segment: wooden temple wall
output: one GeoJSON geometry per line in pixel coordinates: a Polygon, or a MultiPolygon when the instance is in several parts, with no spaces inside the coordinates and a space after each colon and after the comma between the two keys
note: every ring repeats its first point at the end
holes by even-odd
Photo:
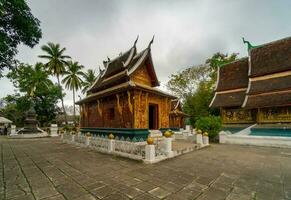
{"type": "Polygon", "coordinates": [[[169,115],[171,107],[171,101],[169,98],[155,95],[155,94],[150,93],[136,90],[134,93],[134,128],[148,128],[149,126],[149,113],[148,109],[150,104],[154,104],[158,106],[158,128],[168,128],[169,126],[169,115]]]}
{"type": "Polygon", "coordinates": [[[135,82],[140,83],[144,85],[152,87],[151,86],[151,79],[147,71],[146,65],[145,65],[141,67],[136,71],[135,71],[131,77],[131,80],[135,82]]]}
{"type": "MultiPolygon", "coordinates": [[[[117,95],[110,96],[105,98],[101,98],[92,102],[83,105],[81,116],[81,127],[99,127],[122,128],[133,128],[133,113],[132,109],[130,109],[128,101],[128,97],[127,93],[121,93],[117,95]]],[[[131,103],[133,99],[131,96],[131,103]]]]}
{"type": "Polygon", "coordinates": [[[170,116],[169,127],[174,128],[184,128],[184,123],[185,125],[184,118],[185,117],[180,116],[172,115],[170,116]]]}

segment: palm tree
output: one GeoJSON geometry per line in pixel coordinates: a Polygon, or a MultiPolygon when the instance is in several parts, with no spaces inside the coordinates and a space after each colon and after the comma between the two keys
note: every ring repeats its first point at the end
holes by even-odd
{"type": "Polygon", "coordinates": [[[81,78],[79,77],[84,76],[84,73],[81,71],[84,67],[77,62],[73,62],[71,61],[69,62],[68,63],[68,70],[65,72],[64,73],[65,76],[63,80],[62,79],[62,83],[64,83],[66,88],[72,90],[73,90],[73,100],[74,114],[73,112],[74,118],[74,122],[75,120],[75,92],[79,89],[81,88],[83,82],[81,78]]]}
{"type": "Polygon", "coordinates": [[[84,80],[82,86],[83,86],[82,93],[85,94],[95,81],[96,80],[95,71],[91,69],[88,69],[86,73],[84,73],[84,80]]]}
{"type": "Polygon", "coordinates": [[[51,83],[52,85],[52,81],[47,77],[49,76],[48,72],[44,70],[44,67],[42,63],[36,63],[36,64],[33,69],[32,67],[30,73],[28,74],[27,85],[27,92],[28,96],[34,97],[36,89],[41,89],[48,88],[51,83]]]}
{"type": "MultiPolygon", "coordinates": [[[[57,78],[58,84],[62,91],[62,88],[60,82],[60,76],[62,76],[66,70],[65,67],[68,63],[67,64],[67,59],[70,59],[71,57],[67,55],[64,55],[64,50],[65,52],[66,48],[62,48],[61,49],[60,44],[56,44],[49,42],[48,41],[47,45],[44,45],[40,48],[47,54],[45,55],[39,55],[40,58],[43,58],[48,60],[48,61],[45,65],[50,74],[56,76],[57,78]]],[[[66,125],[67,123],[67,117],[64,105],[63,96],[63,94],[61,97],[62,107],[64,114],[66,125]]]]}

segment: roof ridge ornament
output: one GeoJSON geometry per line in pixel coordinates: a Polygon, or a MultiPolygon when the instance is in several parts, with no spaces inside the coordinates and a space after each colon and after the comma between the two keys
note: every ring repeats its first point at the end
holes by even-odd
{"type": "Polygon", "coordinates": [[[154,34],[148,46],[149,49],[154,41],[154,38],[155,36],[154,34]]]}
{"type": "Polygon", "coordinates": [[[248,41],[244,39],[246,38],[242,37],[243,43],[246,44],[247,44],[248,51],[251,49],[257,47],[253,45],[248,41]]]}
{"type": "Polygon", "coordinates": [[[134,45],[135,47],[139,38],[139,35],[137,35],[137,37],[134,43],[134,45]]]}

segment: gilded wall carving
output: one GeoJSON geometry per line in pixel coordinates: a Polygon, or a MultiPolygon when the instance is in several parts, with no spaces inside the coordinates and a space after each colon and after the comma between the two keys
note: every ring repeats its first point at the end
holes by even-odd
{"type": "Polygon", "coordinates": [[[221,112],[222,119],[223,123],[251,123],[255,122],[254,111],[250,110],[234,109],[222,109],[221,112]]]}
{"type": "Polygon", "coordinates": [[[259,110],[258,118],[258,122],[263,123],[269,123],[287,122],[291,122],[291,107],[278,107],[274,108],[264,108],[259,110]]]}

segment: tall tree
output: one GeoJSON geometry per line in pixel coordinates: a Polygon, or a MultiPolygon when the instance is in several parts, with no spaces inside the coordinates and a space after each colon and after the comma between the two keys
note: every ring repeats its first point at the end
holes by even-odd
{"type": "Polygon", "coordinates": [[[184,104],[183,108],[184,112],[190,115],[190,121],[192,125],[201,117],[212,115],[218,115],[219,111],[216,109],[210,109],[209,106],[210,103],[214,94],[214,88],[217,76],[217,69],[223,65],[233,61],[237,59],[238,54],[234,53],[229,55],[218,52],[206,60],[205,64],[188,68],[171,76],[167,84],[168,89],[183,100],[184,104]]]}
{"type": "Polygon", "coordinates": [[[96,79],[95,72],[94,70],[90,69],[88,69],[86,73],[85,71],[83,78],[84,76],[83,85],[82,83],[83,90],[82,88],[82,93],[85,94],[91,86],[92,86],[96,79]]]}
{"type": "Polygon", "coordinates": [[[22,125],[24,119],[25,113],[30,107],[32,102],[37,114],[37,118],[42,126],[50,122],[55,119],[56,115],[59,111],[59,108],[57,107],[57,103],[61,95],[62,95],[61,90],[58,85],[54,85],[52,81],[49,78],[49,73],[46,71],[41,63],[38,63],[34,66],[24,64],[20,64],[17,68],[8,73],[7,77],[13,82],[14,87],[20,91],[25,93],[25,95],[15,94],[17,95],[9,95],[3,99],[5,103],[4,107],[2,110],[3,115],[9,117],[18,125],[22,125]]]}
{"type": "Polygon", "coordinates": [[[14,68],[16,62],[14,57],[17,53],[17,46],[21,43],[30,47],[34,47],[39,41],[42,35],[40,27],[40,23],[38,19],[33,16],[30,9],[27,4],[25,0],[1,0],[0,3],[0,77],[2,74],[2,70],[6,67],[10,68],[14,68]]]}
{"type": "Polygon", "coordinates": [[[68,70],[64,72],[65,77],[64,78],[62,81],[62,83],[64,83],[66,88],[72,90],[73,92],[73,104],[74,110],[73,114],[74,118],[74,123],[76,118],[75,99],[75,92],[79,89],[80,89],[82,85],[82,81],[81,77],[85,75],[84,74],[81,69],[85,68],[77,62],[68,61],[68,70]]]}
{"type": "Polygon", "coordinates": [[[215,83],[217,78],[217,74],[218,68],[225,64],[229,63],[237,59],[238,53],[233,53],[229,55],[228,54],[224,54],[219,52],[216,52],[212,57],[207,59],[205,63],[209,65],[210,67],[210,77],[212,81],[213,85],[215,83]]]}
{"type": "Polygon", "coordinates": [[[208,65],[199,65],[197,66],[193,66],[179,72],[175,73],[170,76],[170,79],[167,84],[167,87],[172,93],[178,97],[183,101],[185,100],[187,96],[192,95],[197,89],[200,82],[203,81],[209,80],[210,70],[211,70],[208,65]]]}
{"type": "Polygon", "coordinates": [[[24,92],[29,96],[35,96],[35,92],[38,90],[43,90],[47,89],[52,82],[49,78],[49,74],[48,72],[44,70],[44,67],[42,63],[37,63],[34,67],[30,65],[24,64],[20,64],[17,69],[15,69],[7,74],[7,78],[9,78],[12,82],[14,86],[14,87],[18,88],[20,92],[24,92]]]}
{"type": "MultiPolygon", "coordinates": [[[[48,60],[48,61],[45,65],[49,72],[53,75],[57,77],[58,84],[62,91],[62,89],[60,81],[60,76],[62,76],[66,70],[65,66],[68,65],[68,60],[66,60],[71,58],[71,57],[67,55],[64,55],[66,48],[62,48],[61,49],[60,44],[56,44],[49,42],[48,41],[47,45],[44,45],[40,48],[47,54],[45,55],[39,55],[40,58],[43,58],[48,60]]],[[[62,107],[65,118],[66,123],[67,125],[67,116],[64,105],[63,96],[63,94],[61,97],[62,107]]]]}

